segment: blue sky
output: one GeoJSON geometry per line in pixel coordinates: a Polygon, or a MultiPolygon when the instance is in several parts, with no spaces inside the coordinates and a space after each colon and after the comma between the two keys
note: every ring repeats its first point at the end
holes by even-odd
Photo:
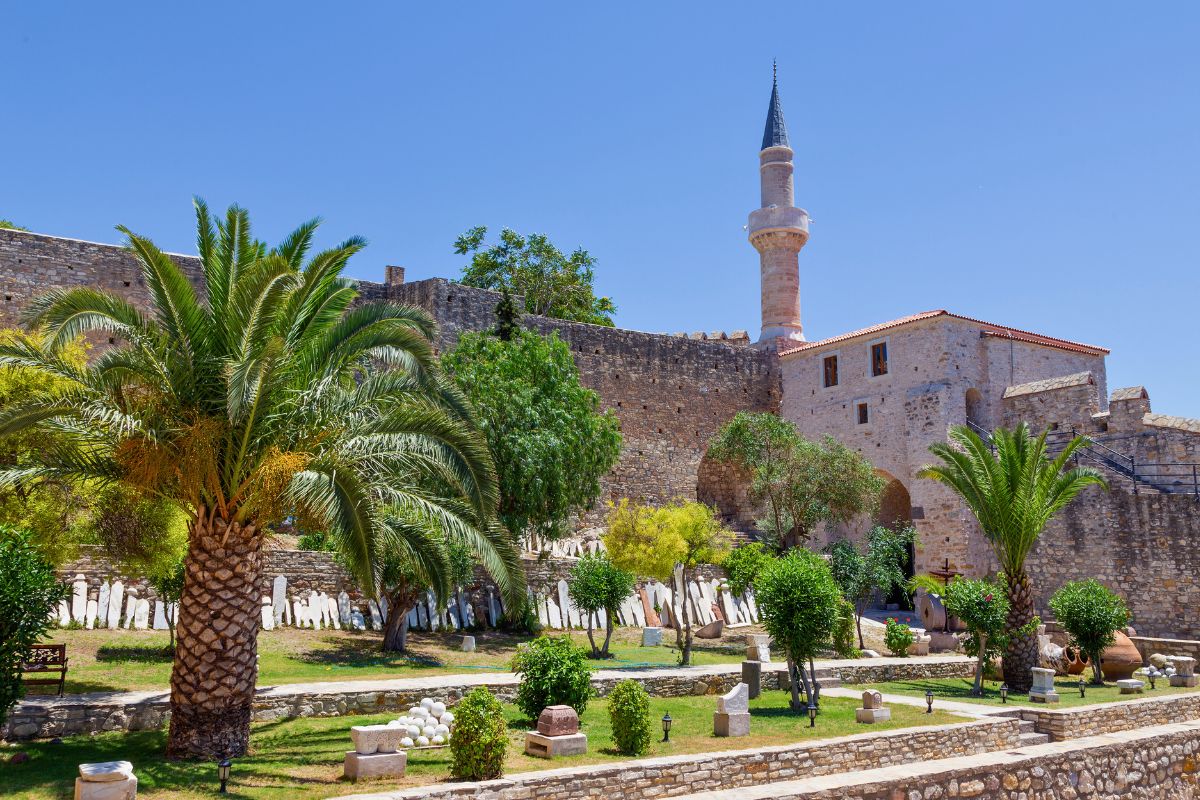
{"type": "Polygon", "coordinates": [[[1200,5],[1192,3],[994,3],[567,4],[44,3],[10,6],[0,27],[0,70],[5,84],[0,130],[0,214],[40,232],[116,242],[115,224],[126,224],[172,250],[192,252],[190,195],[249,207],[262,236],[272,241],[313,214],[324,217],[329,242],[357,232],[372,242],[350,271],[378,281],[385,263],[405,265],[411,278],[457,275],[463,261],[450,250],[454,236],[475,224],[544,232],[566,250],[583,245],[598,258],[597,287],[617,301],[621,326],[660,331],[758,328],[758,262],[742,228],[758,197],[756,158],[769,94],[771,57],[779,58],[782,98],[797,162],[797,199],[812,215],[811,240],[801,256],[802,313],[808,338],[820,338],[931,307],[1110,347],[1109,386],[1145,383],[1157,411],[1200,417],[1200,361],[1196,356],[1200,249],[1200,5]]]}

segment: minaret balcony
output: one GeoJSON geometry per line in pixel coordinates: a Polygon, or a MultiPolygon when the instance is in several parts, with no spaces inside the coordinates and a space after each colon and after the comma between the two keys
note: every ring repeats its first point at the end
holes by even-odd
{"type": "Polygon", "coordinates": [[[750,238],[753,239],[756,234],[776,231],[797,233],[802,235],[806,241],[808,234],[809,217],[805,210],[793,207],[771,207],[758,209],[750,213],[748,228],[750,238]]]}

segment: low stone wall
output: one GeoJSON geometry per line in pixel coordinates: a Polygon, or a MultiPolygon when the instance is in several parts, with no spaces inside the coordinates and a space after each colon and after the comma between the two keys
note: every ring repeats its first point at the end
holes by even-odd
{"type": "Polygon", "coordinates": [[[1053,742],[1074,739],[1188,720],[1200,720],[1200,693],[1189,693],[1152,698],[1113,702],[1063,709],[1021,709],[1021,718],[1034,722],[1037,733],[1047,734],[1053,742]]]}
{"type": "Polygon", "coordinates": [[[1200,662],[1200,641],[1184,639],[1171,639],[1142,636],[1131,636],[1130,638],[1137,648],[1142,656],[1144,664],[1148,663],[1149,656],[1156,653],[1168,655],[1190,656],[1200,662]]]}
{"type": "Polygon", "coordinates": [[[1018,722],[1009,717],[946,725],[871,733],[801,744],[626,761],[615,764],[596,765],[525,773],[486,782],[435,785],[393,792],[353,795],[354,800],[440,800],[444,798],[486,798],[490,800],[558,800],[568,797],[604,797],[613,800],[648,800],[716,789],[729,790],[786,780],[798,775],[817,776],[919,762],[943,757],[979,754],[1016,746],[1019,739],[1018,722]]]}
{"type": "MultiPolygon", "coordinates": [[[[928,798],[975,798],[979,800],[1116,800],[1123,798],[1142,800],[1195,800],[1200,797],[1196,766],[1200,753],[1200,724],[1182,723],[1064,744],[1050,744],[969,757],[946,759],[860,773],[759,785],[734,792],[717,790],[689,795],[686,800],[895,800],[924,800],[928,798]]],[[[622,800],[622,791],[608,793],[610,800],[622,800]]]]}
{"type": "MultiPolygon", "coordinates": [[[[452,705],[477,686],[486,686],[503,702],[514,699],[519,679],[509,672],[372,681],[350,681],[262,687],[257,692],[252,714],[253,721],[270,721],[294,717],[321,717],[391,713],[405,710],[431,695],[452,705]]],[[[166,725],[170,712],[167,692],[96,693],[60,697],[32,696],[17,704],[0,730],[0,739],[23,740],[109,731],[156,729],[166,725]]],[[[671,697],[724,694],[741,680],[739,664],[704,667],[596,671],[592,682],[598,694],[604,697],[620,680],[637,679],[653,697],[671,697]]],[[[837,661],[818,666],[818,676],[825,681],[877,682],[886,680],[969,675],[973,661],[962,657],[936,658],[880,659],[867,662],[837,661]]],[[[762,687],[767,690],[787,689],[787,675],[782,666],[762,673],[762,687]]]]}

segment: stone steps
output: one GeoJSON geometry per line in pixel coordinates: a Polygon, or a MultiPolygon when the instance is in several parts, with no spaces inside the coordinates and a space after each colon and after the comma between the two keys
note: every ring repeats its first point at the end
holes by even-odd
{"type": "Polygon", "coordinates": [[[1023,747],[1048,743],[1050,739],[1049,735],[1035,732],[1023,732],[1019,734],[1019,746],[1023,747]]]}

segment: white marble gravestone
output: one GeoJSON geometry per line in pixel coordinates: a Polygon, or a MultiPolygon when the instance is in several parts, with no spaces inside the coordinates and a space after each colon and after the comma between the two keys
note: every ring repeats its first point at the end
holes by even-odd
{"type": "Polygon", "coordinates": [[[111,589],[109,581],[106,578],[100,585],[98,597],[98,615],[96,627],[107,627],[107,621],[111,589]]]}
{"type": "Polygon", "coordinates": [[[349,626],[350,622],[351,607],[350,600],[348,593],[343,590],[338,594],[337,601],[338,614],[340,623],[344,626],[349,626]]]}
{"type": "Polygon", "coordinates": [[[59,602],[58,611],[58,620],[60,627],[68,627],[71,621],[69,604],[65,599],[59,602]]]}
{"type": "Polygon", "coordinates": [[[85,628],[90,630],[94,628],[98,617],[98,602],[94,599],[87,599],[85,609],[85,628]]]}
{"type": "Polygon", "coordinates": [[[293,612],[294,625],[298,628],[303,628],[307,626],[307,618],[304,606],[300,599],[294,598],[291,605],[293,612]]]}
{"type": "Polygon", "coordinates": [[[265,596],[262,598],[261,615],[261,624],[262,630],[273,630],[275,626],[275,612],[270,597],[265,596]]]}
{"type": "Polygon", "coordinates": [[[283,575],[277,575],[272,582],[271,604],[273,609],[273,625],[278,626],[284,623],[284,617],[288,606],[287,601],[287,578],[283,575]]]}
{"type": "Polygon", "coordinates": [[[73,620],[81,624],[85,623],[87,607],[87,582],[85,578],[82,574],[76,574],[73,584],[73,590],[71,610],[73,620]]]}
{"type": "Polygon", "coordinates": [[[135,617],[137,606],[137,590],[131,587],[126,593],[125,620],[125,628],[130,629],[134,628],[135,617]]]}
{"type": "Polygon", "coordinates": [[[342,627],[341,618],[338,603],[335,598],[326,596],[325,601],[327,610],[327,614],[330,625],[336,630],[340,630],[342,627]]]}
{"type": "Polygon", "coordinates": [[[135,608],[134,623],[135,629],[143,630],[148,628],[149,624],[150,607],[148,599],[139,599],[135,608]]]}
{"type": "Polygon", "coordinates": [[[383,622],[381,613],[377,601],[373,600],[369,600],[369,609],[372,627],[377,630],[383,628],[383,622]]]}
{"type": "Polygon", "coordinates": [[[110,589],[108,608],[106,623],[106,627],[110,629],[120,627],[121,611],[124,599],[124,586],[122,582],[118,580],[112,583],[110,589]]]}
{"type": "Polygon", "coordinates": [[[718,698],[717,709],[714,715],[714,735],[724,737],[735,737],[748,735],[750,731],[750,717],[748,709],[749,697],[749,686],[744,683],[738,683],[730,692],[718,698]]]}
{"type": "Polygon", "coordinates": [[[163,600],[159,599],[154,601],[153,622],[153,629],[158,630],[166,630],[168,627],[165,604],[163,600]]]}

